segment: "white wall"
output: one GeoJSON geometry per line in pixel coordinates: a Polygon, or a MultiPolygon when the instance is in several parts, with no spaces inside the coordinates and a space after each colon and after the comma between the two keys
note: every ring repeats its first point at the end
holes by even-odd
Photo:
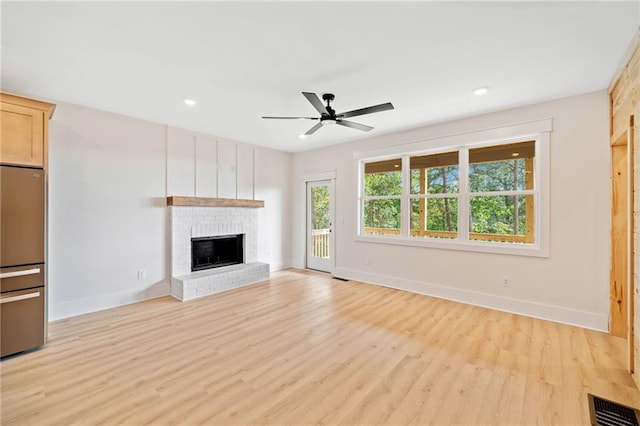
{"type": "Polygon", "coordinates": [[[299,153],[294,156],[294,169],[293,266],[304,267],[304,211],[305,207],[302,176],[332,170],[336,171],[336,264],[335,275],[529,315],[603,330],[607,328],[610,207],[608,123],[608,99],[605,91],[583,95],[368,139],[323,149],[299,153]],[[382,244],[356,241],[357,177],[353,153],[386,146],[427,140],[440,137],[540,119],[553,117],[553,129],[551,133],[551,178],[550,210],[551,231],[550,258],[543,258],[479,253],[382,244]],[[511,276],[511,287],[502,287],[503,275],[511,276]],[[371,258],[372,264],[366,265],[366,258],[371,258]]]}
{"type": "Polygon", "coordinates": [[[169,223],[165,199],[167,195],[215,196],[216,187],[220,197],[246,197],[255,192],[255,198],[265,200],[265,208],[258,213],[258,260],[269,263],[273,271],[290,265],[291,154],[248,145],[70,104],[59,103],[50,124],[49,218],[49,319],[53,320],[169,294],[169,223]],[[213,144],[224,146],[225,161],[232,163],[218,166],[213,144]],[[236,151],[242,155],[241,167],[235,166],[236,151]],[[248,163],[249,154],[255,150],[256,164],[248,163]],[[138,269],[143,269],[147,275],[138,279],[138,269]]]}
{"type": "Polygon", "coordinates": [[[255,194],[255,198],[265,200],[265,207],[258,212],[258,261],[270,263],[272,271],[291,265],[304,267],[304,186],[300,177],[331,170],[336,172],[336,275],[600,329],[607,327],[610,204],[607,94],[603,91],[378,137],[293,155],[60,102],[50,124],[49,231],[49,317],[53,320],[167,294],[169,290],[168,222],[164,199],[168,195],[215,196],[229,196],[255,194]],[[356,242],[356,176],[353,152],[545,118],[553,117],[554,129],[551,135],[551,255],[547,259],[356,242]],[[246,173],[236,177],[237,170],[250,170],[248,161],[219,165],[212,143],[224,145],[222,155],[227,162],[252,156],[253,179],[246,173]],[[172,133],[178,134],[193,147],[180,147],[172,133]],[[501,276],[510,275],[512,286],[504,289],[501,276]],[[137,269],[146,269],[146,277],[138,280],[137,269]],[[372,266],[366,265],[366,258],[372,258],[372,266]],[[219,166],[225,175],[214,173],[219,166]]]}

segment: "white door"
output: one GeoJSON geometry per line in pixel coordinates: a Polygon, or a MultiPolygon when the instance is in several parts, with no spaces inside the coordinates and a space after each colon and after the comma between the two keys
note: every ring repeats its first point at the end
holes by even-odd
{"type": "Polygon", "coordinates": [[[332,189],[332,181],[328,180],[307,182],[307,243],[306,268],[328,272],[332,272],[333,240],[332,224],[333,212],[332,206],[333,202],[332,189]]]}

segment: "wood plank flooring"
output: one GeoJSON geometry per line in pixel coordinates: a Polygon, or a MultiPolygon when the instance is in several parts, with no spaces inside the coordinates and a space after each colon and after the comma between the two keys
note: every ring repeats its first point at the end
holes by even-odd
{"type": "Polygon", "coordinates": [[[366,284],[334,280],[323,274],[297,270],[275,272],[270,281],[185,303],[167,297],[51,323],[48,343],[43,349],[1,361],[1,424],[6,425],[181,424],[280,424],[589,425],[587,391],[632,406],[640,407],[640,393],[625,368],[625,340],[602,333],[366,284]]]}

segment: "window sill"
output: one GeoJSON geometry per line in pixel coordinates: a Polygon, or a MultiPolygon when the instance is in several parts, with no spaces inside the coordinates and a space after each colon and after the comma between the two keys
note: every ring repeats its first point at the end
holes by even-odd
{"type": "Polygon", "coordinates": [[[495,254],[513,255],[535,257],[549,257],[549,250],[538,245],[532,244],[507,243],[501,242],[448,240],[425,238],[371,235],[360,235],[355,237],[355,241],[360,242],[397,245],[461,251],[476,252],[495,254]]]}

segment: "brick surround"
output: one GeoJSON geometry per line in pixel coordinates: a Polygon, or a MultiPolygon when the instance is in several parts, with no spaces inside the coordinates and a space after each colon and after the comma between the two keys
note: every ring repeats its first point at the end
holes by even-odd
{"type": "Polygon", "coordinates": [[[171,216],[171,295],[183,301],[223,291],[264,280],[269,278],[269,264],[257,262],[257,210],[253,208],[211,207],[174,207],[169,207],[171,216]],[[244,245],[245,264],[236,265],[195,272],[191,272],[191,238],[210,236],[230,235],[231,234],[245,234],[244,245]]]}

